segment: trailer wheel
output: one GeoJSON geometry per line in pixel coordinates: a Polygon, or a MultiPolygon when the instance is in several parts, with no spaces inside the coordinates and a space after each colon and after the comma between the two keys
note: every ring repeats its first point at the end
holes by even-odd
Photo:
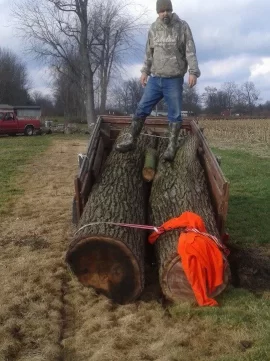
{"type": "Polygon", "coordinates": [[[26,126],[25,131],[24,129],[24,134],[27,136],[32,136],[34,134],[34,130],[33,126],[26,126]]]}

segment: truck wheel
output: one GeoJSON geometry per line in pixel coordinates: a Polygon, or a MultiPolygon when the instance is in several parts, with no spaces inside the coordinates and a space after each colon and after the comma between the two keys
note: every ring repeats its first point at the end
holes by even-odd
{"type": "Polygon", "coordinates": [[[33,126],[27,126],[24,131],[24,134],[27,136],[32,136],[34,134],[34,130],[33,126]]]}

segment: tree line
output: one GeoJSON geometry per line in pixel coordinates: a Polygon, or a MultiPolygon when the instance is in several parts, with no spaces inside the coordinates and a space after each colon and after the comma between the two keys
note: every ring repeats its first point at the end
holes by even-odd
{"type": "Polygon", "coordinates": [[[26,64],[14,53],[8,49],[2,48],[0,46],[0,104],[17,105],[37,105],[41,106],[45,115],[51,115],[55,114],[55,104],[54,99],[39,92],[35,91],[31,92],[32,85],[26,64]]]}
{"type": "Polygon", "coordinates": [[[7,49],[0,48],[0,103],[5,104],[28,104],[30,101],[30,97],[29,93],[30,83],[29,78],[26,67],[17,56],[7,49]]]}
{"type": "MultiPolygon", "coordinates": [[[[230,116],[235,114],[240,115],[253,115],[257,114],[270,113],[270,100],[263,103],[260,102],[260,92],[253,82],[247,81],[240,85],[233,82],[224,82],[218,90],[218,88],[209,86],[205,87],[203,92],[199,93],[198,88],[191,88],[185,83],[183,89],[182,109],[197,115],[204,114],[211,115],[230,116]]],[[[109,103],[112,110],[128,114],[133,114],[140,99],[143,93],[143,89],[140,85],[139,79],[131,79],[113,88],[109,99],[109,103]]],[[[166,103],[163,100],[157,105],[156,112],[166,112],[167,108],[166,103]]]]}
{"type": "MultiPolygon", "coordinates": [[[[44,95],[40,92],[36,91],[31,91],[31,82],[26,66],[18,56],[7,49],[0,48],[0,104],[25,105],[38,105],[42,107],[43,115],[48,116],[58,115],[66,117],[66,121],[83,120],[87,119],[86,114],[85,99],[82,95],[80,86],[75,74],[70,67],[65,68],[65,72],[53,70],[56,76],[52,87],[53,91],[52,96],[44,95]]],[[[189,88],[187,84],[184,84],[183,93],[183,110],[190,111],[195,114],[199,115],[203,113],[210,115],[221,115],[228,116],[236,114],[243,115],[267,114],[270,113],[270,100],[263,103],[260,102],[260,92],[253,82],[246,82],[240,85],[233,82],[226,82],[219,88],[207,86],[200,95],[197,88],[189,88]]],[[[118,77],[117,81],[112,81],[106,85],[106,97],[100,90],[100,85],[96,86],[95,112],[101,114],[107,111],[116,112],[119,114],[133,114],[143,94],[143,89],[138,78],[133,78],[126,81],[120,81],[118,77]]],[[[166,112],[167,108],[165,101],[161,101],[155,110],[166,112]]]]}

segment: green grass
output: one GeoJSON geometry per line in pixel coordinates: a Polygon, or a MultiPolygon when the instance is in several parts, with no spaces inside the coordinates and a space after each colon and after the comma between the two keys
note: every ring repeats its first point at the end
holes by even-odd
{"type": "Polygon", "coordinates": [[[270,328],[270,300],[267,294],[258,297],[247,291],[242,289],[235,289],[231,287],[221,295],[217,299],[221,307],[194,307],[185,303],[174,305],[169,308],[169,312],[172,318],[176,321],[181,319],[184,325],[188,321],[197,324],[197,330],[201,333],[205,332],[210,334],[205,343],[205,349],[211,349],[208,341],[215,342],[218,350],[218,343],[221,350],[221,354],[212,355],[208,360],[215,361],[265,361],[270,360],[270,346],[269,342],[270,328]],[[243,347],[243,342],[248,344],[248,348],[243,347]],[[225,343],[228,347],[222,347],[225,343]]]}
{"type": "Polygon", "coordinates": [[[226,177],[230,183],[230,192],[228,218],[227,217],[226,228],[229,234],[232,243],[240,245],[246,245],[251,244],[256,245],[263,245],[270,244],[269,212],[270,210],[270,162],[269,158],[263,158],[243,151],[233,150],[222,150],[214,148],[213,152],[222,158],[221,167],[226,177]]]}
{"type": "Polygon", "coordinates": [[[0,215],[8,213],[8,204],[17,196],[23,194],[23,190],[17,187],[14,179],[19,176],[25,164],[30,161],[48,148],[52,141],[56,139],[63,140],[73,140],[76,142],[77,139],[88,139],[90,136],[83,134],[72,134],[68,135],[62,134],[54,134],[47,136],[39,136],[27,137],[23,136],[11,137],[0,137],[0,215]]]}
{"type": "Polygon", "coordinates": [[[0,211],[0,215],[7,212],[7,204],[17,196],[23,194],[22,190],[16,187],[15,181],[15,177],[19,175],[22,170],[22,168],[29,160],[38,155],[45,150],[46,150],[50,143],[51,143],[52,137],[44,136],[24,137],[26,136],[18,136],[16,137],[0,137],[0,211]]]}

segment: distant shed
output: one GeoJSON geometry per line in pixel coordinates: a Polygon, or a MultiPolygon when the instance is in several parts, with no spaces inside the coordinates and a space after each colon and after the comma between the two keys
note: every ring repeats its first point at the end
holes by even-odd
{"type": "Polygon", "coordinates": [[[8,112],[8,111],[12,112],[14,111],[17,115],[18,118],[31,118],[40,119],[41,115],[41,107],[39,106],[13,106],[6,104],[0,104],[0,111],[4,112],[8,112]]]}
{"type": "Polygon", "coordinates": [[[14,109],[16,113],[18,118],[31,118],[40,119],[41,115],[41,107],[39,106],[14,106],[14,109]]]}
{"type": "Polygon", "coordinates": [[[7,104],[0,104],[0,111],[7,112],[9,111],[13,112],[14,111],[14,107],[7,104]]]}

